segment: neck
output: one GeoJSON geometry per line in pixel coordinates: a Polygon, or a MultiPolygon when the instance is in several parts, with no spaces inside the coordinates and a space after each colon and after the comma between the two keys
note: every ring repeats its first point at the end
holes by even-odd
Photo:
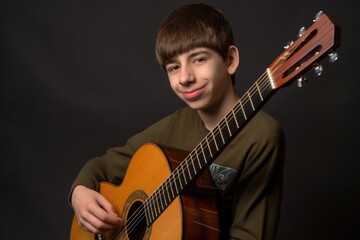
{"type": "Polygon", "coordinates": [[[222,100],[223,101],[219,101],[211,107],[209,108],[198,110],[198,113],[204,124],[206,128],[210,131],[216,126],[219,122],[231,109],[236,103],[239,99],[239,96],[236,94],[234,88],[230,93],[225,96],[227,97],[222,100]]]}

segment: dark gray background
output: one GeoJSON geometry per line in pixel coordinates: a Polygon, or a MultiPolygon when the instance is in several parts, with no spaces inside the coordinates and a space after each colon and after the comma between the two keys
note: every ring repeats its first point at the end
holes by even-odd
{"type": "MultiPolygon", "coordinates": [[[[178,5],[189,1],[112,1],[35,0],[31,1],[3,0],[1,4],[1,83],[0,87],[1,121],[1,217],[0,234],[3,239],[67,239],[73,213],[67,202],[68,189],[80,168],[89,158],[103,154],[107,148],[123,144],[128,137],[183,105],[170,90],[166,77],[156,62],[154,55],[154,42],[157,29],[167,13],[178,5]]],[[[358,155],[359,113],[357,94],[360,80],[357,73],[359,53],[359,11],[355,6],[356,0],[347,1],[293,0],[255,1],[204,1],[222,10],[231,22],[241,57],[236,86],[240,94],[244,92],[264,71],[281,52],[283,47],[290,39],[295,39],[299,28],[309,26],[316,13],[321,9],[333,16],[342,28],[342,44],[338,51],[340,58],[336,64],[324,63],[325,73],[319,78],[309,73],[310,84],[305,88],[298,89],[294,84],[278,92],[265,107],[266,111],[276,117],[285,130],[287,138],[287,153],[284,192],[278,240],[299,239],[359,239],[359,159],[358,155]]]]}

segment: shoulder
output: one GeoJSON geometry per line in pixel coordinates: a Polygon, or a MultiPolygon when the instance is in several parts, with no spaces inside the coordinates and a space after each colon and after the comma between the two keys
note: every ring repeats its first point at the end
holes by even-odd
{"type": "Polygon", "coordinates": [[[159,136],[159,142],[160,144],[177,148],[189,151],[193,149],[203,138],[208,132],[201,120],[201,119],[196,110],[191,109],[191,108],[187,106],[177,110],[170,115],[162,119],[153,125],[152,132],[155,136],[159,136]]]}
{"type": "Polygon", "coordinates": [[[284,133],[282,128],[277,120],[273,117],[267,113],[261,110],[262,111],[259,111],[247,125],[243,130],[244,133],[248,139],[254,142],[262,141],[271,142],[276,142],[283,141],[284,137],[284,133]]]}
{"type": "Polygon", "coordinates": [[[253,125],[253,127],[256,127],[262,129],[260,130],[273,131],[277,131],[281,130],[281,127],[278,121],[273,117],[264,111],[262,111],[262,110],[258,112],[250,122],[249,125],[253,125]]]}
{"type": "Polygon", "coordinates": [[[148,126],[141,134],[141,136],[145,136],[149,139],[146,140],[158,141],[162,143],[167,142],[169,138],[173,135],[174,132],[183,131],[189,132],[188,127],[194,125],[194,123],[199,122],[199,117],[196,111],[188,107],[183,107],[166,116],[162,118],[156,122],[148,126]]]}
{"type": "Polygon", "coordinates": [[[194,122],[194,120],[199,119],[199,116],[196,111],[187,106],[179,109],[178,109],[172,113],[161,119],[157,122],[152,125],[153,126],[165,126],[169,125],[173,126],[176,122],[186,122],[184,123],[190,122],[194,122]]]}

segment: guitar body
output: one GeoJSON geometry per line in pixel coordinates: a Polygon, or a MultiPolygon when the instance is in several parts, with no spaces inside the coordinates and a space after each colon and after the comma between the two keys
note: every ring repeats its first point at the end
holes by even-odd
{"type": "Polygon", "coordinates": [[[131,217],[136,216],[143,206],[143,202],[161,185],[186,155],[186,152],[175,151],[174,149],[163,149],[156,145],[152,144],[145,144],[134,155],[130,163],[124,180],[120,186],[116,186],[108,183],[100,183],[100,193],[108,199],[113,205],[117,213],[124,221],[124,226],[120,229],[101,234],[96,235],[83,230],[79,225],[75,215],[72,223],[70,237],[71,240],[116,239],[154,239],[158,240],[179,239],[219,239],[220,231],[218,227],[218,218],[216,207],[215,198],[213,194],[214,189],[211,185],[211,180],[209,175],[202,174],[198,181],[195,181],[191,188],[200,188],[193,191],[190,188],[187,194],[178,195],[150,226],[146,226],[146,221],[135,226],[129,226],[127,225],[134,222],[131,217]],[[200,192],[201,194],[193,195],[192,192],[200,192]]]}

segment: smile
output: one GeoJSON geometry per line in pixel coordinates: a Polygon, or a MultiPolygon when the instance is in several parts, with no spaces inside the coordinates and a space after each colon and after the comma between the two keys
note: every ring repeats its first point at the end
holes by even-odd
{"type": "Polygon", "coordinates": [[[194,99],[200,96],[204,90],[205,88],[205,86],[202,87],[191,91],[182,92],[182,94],[184,98],[189,100],[194,99]]]}

